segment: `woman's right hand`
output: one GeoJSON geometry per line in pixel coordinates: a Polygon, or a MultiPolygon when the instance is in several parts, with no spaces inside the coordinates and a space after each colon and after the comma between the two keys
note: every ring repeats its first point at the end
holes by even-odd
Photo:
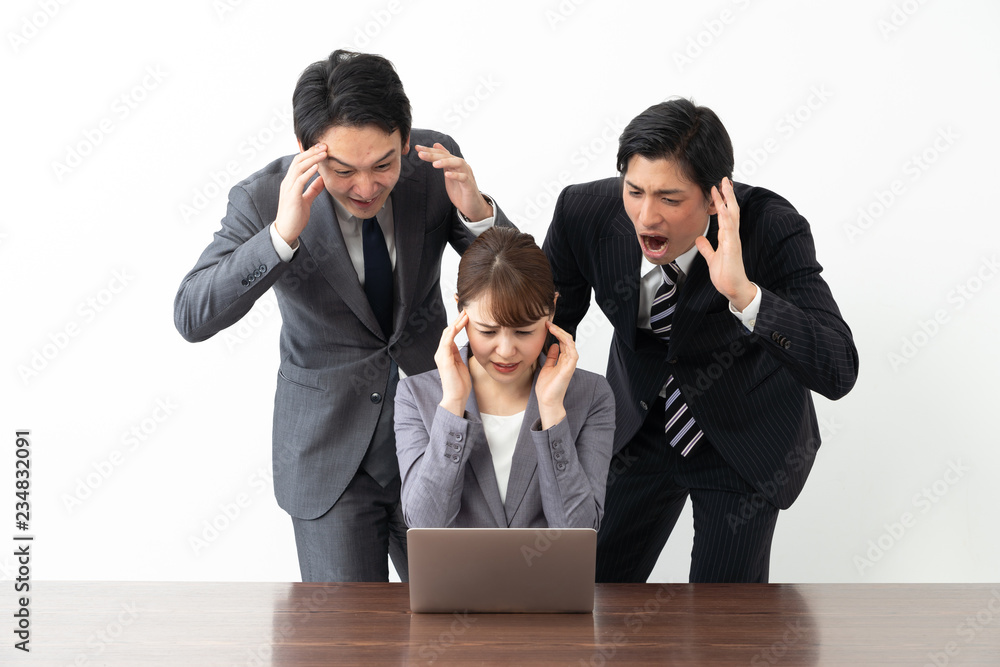
{"type": "Polygon", "coordinates": [[[462,417],[465,412],[465,407],[472,388],[472,380],[468,367],[464,362],[455,341],[456,335],[468,324],[469,318],[464,309],[452,325],[444,329],[434,358],[440,375],[443,393],[442,399],[439,405],[457,416],[462,417]]]}

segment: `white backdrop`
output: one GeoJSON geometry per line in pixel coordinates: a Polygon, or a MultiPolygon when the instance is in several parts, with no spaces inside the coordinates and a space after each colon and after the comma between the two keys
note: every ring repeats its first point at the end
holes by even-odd
{"type": "MultiPolygon", "coordinates": [[[[2,61],[5,200],[13,205],[0,220],[0,263],[5,269],[0,457],[0,541],[13,545],[15,430],[31,429],[32,577],[53,580],[298,580],[291,522],[274,501],[270,475],[270,434],[280,318],[270,292],[241,323],[201,344],[184,343],[172,325],[172,301],[180,281],[219,226],[229,186],[295,147],[289,98],[301,69],[341,46],[380,53],[394,61],[413,104],[415,126],[444,130],[458,139],[480,182],[519,226],[542,240],[561,187],[613,175],[617,136],[629,118],[666,97],[683,94],[716,110],[737,147],[737,178],[782,193],[811,221],[821,263],[861,353],[860,379],[853,392],[839,403],[816,399],[825,441],[803,495],[777,522],[770,579],[777,582],[964,582],[1000,580],[998,441],[995,428],[1000,237],[992,195],[996,190],[1000,4],[993,2],[722,0],[706,3],[559,0],[497,3],[367,0],[352,3],[207,0],[152,4],[117,1],[12,0],[4,4],[2,61]]],[[[688,508],[650,581],[686,582],[692,533],[688,508]]],[[[603,373],[611,330],[595,307],[579,331],[583,367],[603,373]]],[[[13,548],[0,548],[0,577],[14,578],[13,548]]],[[[449,250],[442,282],[452,291],[457,258],[449,250]]]]}

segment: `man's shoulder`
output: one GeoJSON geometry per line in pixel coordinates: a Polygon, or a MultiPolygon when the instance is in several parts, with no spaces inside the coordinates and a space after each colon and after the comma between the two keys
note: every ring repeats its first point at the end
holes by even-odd
{"type": "Polygon", "coordinates": [[[799,215],[794,206],[782,196],[766,188],[737,182],[733,187],[740,205],[741,215],[744,213],[762,215],[766,214],[783,215],[799,215]]]}
{"type": "Polygon", "coordinates": [[[564,197],[584,197],[609,200],[613,203],[621,203],[622,198],[621,187],[621,179],[617,177],[610,177],[589,182],[570,185],[564,189],[564,197]]]}
{"type": "Polygon", "coordinates": [[[609,178],[595,181],[566,186],[560,195],[552,223],[558,230],[567,225],[574,229],[573,242],[590,243],[584,238],[589,234],[603,234],[607,230],[617,225],[625,214],[618,178],[609,178]]]}
{"type": "Polygon", "coordinates": [[[409,142],[409,149],[406,154],[402,156],[400,177],[396,187],[414,187],[422,188],[430,187],[434,184],[440,185],[442,194],[444,190],[444,179],[434,179],[430,177],[434,169],[430,163],[420,159],[415,148],[416,145],[432,146],[436,143],[440,143],[453,153],[459,150],[453,138],[446,134],[437,131],[419,128],[411,128],[409,142]]]}
{"type": "Polygon", "coordinates": [[[441,143],[447,147],[455,146],[456,142],[451,136],[435,130],[422,128],[412,128],[410,132],[410,137],[409,142],[411,151],[415,145],[420,145],[431,146],[435,143],[441,143]]]}
{"type": "Polygon", "coordinates": [[[235,187],[241,187],[251,193],[264,189],[276,191],[285,175],[295,155],[293,154],[277,158],[249,176],[237,183],[235,187]]]}

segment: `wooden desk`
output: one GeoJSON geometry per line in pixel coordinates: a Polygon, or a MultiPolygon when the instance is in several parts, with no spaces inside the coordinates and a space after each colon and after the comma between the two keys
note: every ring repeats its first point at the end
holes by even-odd
{"type": "Polygon", "coordinates": [[[30,604],[31,627],[30,656],[13,649],[12,618],[7,612],[0,664],[91,665],[392,665],[493,664],[593,666],[650,664],[717,665],[1000,665],[1000,585],[599,585],[594,615],[444,615],[410,614],[406,584],[33,582],[30,604]]]}

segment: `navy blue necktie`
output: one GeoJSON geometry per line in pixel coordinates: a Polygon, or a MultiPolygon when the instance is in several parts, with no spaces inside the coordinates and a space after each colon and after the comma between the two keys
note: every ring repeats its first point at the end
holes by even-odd
{"type": "Polygon", "coordinates": [[[391,261],[383,234],[377,219],[373,217],[362,221],[362,231],[365,279],[365,291],[374,314],[387,338],[391,336],[393,329],[392,319],[393,301],[393,278],[391,261]]]}
{"type": "MultiPolygon", "coordinates": [[[[672,373],[666,382],[665,432],[666,438],[671,447],[679,448],[682,456],[687,456],[703,436],[703,432],[697,425],[680,391],[679,384],[672,373]]],[[[655,294],[650,313],[650,323],[653,333],[669,344],[672,326],[672,318],[677,303],[679,268],[674,262],[660,266],[664,281],[655,294]]]]}

